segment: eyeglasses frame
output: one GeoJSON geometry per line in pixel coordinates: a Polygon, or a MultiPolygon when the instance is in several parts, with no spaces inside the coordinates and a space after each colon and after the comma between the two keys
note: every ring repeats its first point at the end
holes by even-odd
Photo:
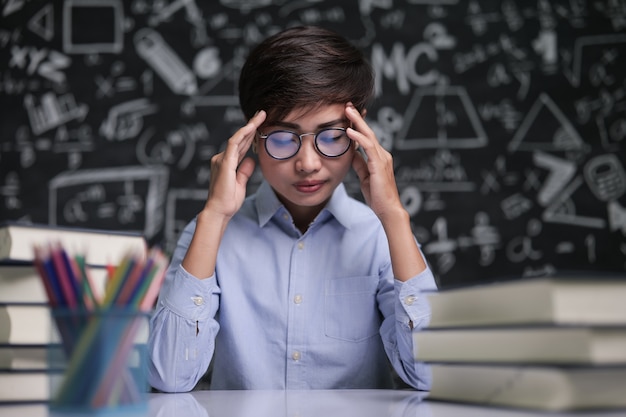
{"type": "Polygon", "coordinates": [[[347,128],[332,127],[322,129],[315,133],[314,132],[299,134],[290,130],[282,129],[272,131],[265,135],[258,131],[257,132],[260,139],[265,139],[265,143],[264,146],[267,153],[270,157],[276,160],[287,160],[297,155],[302,145],[302,137],[314,135],[314,146],[318,153],[327,158],[337,158],[345,154],[349,150],[352,143],[352,139],[348,137],[349,143],[345,150],[341,153],[337,155],[328,155],[321,151],[317,142],[317,138],[320,133],[331,130],[342,130],[347,137],[347,128]],[[270,135],[280,132],[290,133],[299,138],[298,146],[295,152],[290,156],[282,158],[279,158],[272,155],[267,148],[267,139],[270,135]]]}

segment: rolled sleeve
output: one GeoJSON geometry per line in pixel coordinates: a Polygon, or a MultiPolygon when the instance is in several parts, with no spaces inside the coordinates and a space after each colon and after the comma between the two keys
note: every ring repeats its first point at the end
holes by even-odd
{"type": "Polygon", "coordinates": [[[184,392],[193,389],[208,367],[213,354],[215,337],[219,329],[219,325],[214,317],[219,306],[219,288],[214,277],[201,280],[191,275],[180,265],[171,270],[162,286],[157,307],[152,317],[148,345],[150,356],[148,367],[148,381],[152,387],[165,392],[184,392]]]}
{"type": "Polygon", "coordinates": [[[212,317],[215,312],[212,306],[212,298],[220,292],[215,275],[205,279],[198,279],[185,270],[181,265],[175,273],[174,279],[166,280],[163,285],[160,296],[163,306],[174,313],[186,319],[194,321],[204,321],[212,317]]]}
{"type": "Polygon", "coordinates": [[[422,328],[428,325],[431,313],[431,309],[426,297],[423,293],[426,291],[433,291],[437,289],[432,271],[428,267],[424,271],[412,278],[404,282],[397,280],[393,283],[400,302],[396,304],[396,320],[401,322],[408,327],[411,321],[414,329],[422,328]]]}

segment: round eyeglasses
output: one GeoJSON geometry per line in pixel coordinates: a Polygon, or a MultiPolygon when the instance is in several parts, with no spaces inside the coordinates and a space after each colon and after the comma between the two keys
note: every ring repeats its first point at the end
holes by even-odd
{"type": "Polygon", "coordinates": [[[345,128],[328,128],[323,129],[316,133],[310,133],[298,134],[294,132],[286,130],[279,130],[273,131],[266,135],[259,133],[259,137],[265,140],[265,148],[267,152],[272,158],[280,160],[288,159],[296,155],[300,148],[302,143],[302,137],[313,135],[315,147],[320,154],[327,157],[338,157],[346,153],[350,146],[352,141],[347,135],[345,128]]]}

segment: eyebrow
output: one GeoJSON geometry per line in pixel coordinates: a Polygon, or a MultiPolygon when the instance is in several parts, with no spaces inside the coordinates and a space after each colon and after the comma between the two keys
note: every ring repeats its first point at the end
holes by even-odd
{"type": "MultiPolygon", "coordinates": [[[[281,121],[276,121],[267,124],[271,126],[293,129],[297,130],[301,129],[299,124],[281,121]]],[[[335,126],[339,124],[348,122],[347,118],[342,118],[326,122],[317,125],[317,129],[322,129],[335,126]]]]}

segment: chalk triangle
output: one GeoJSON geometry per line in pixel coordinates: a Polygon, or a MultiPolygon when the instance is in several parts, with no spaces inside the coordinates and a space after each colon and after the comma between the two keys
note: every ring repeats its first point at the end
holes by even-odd
{"type": "Polygon", "coordinates": [[[54,36],[54,11],[52,4],[48,4],[36,13],[28,22],[27,26],[31,31],[47,41],[51,41],[54,36]]]}

